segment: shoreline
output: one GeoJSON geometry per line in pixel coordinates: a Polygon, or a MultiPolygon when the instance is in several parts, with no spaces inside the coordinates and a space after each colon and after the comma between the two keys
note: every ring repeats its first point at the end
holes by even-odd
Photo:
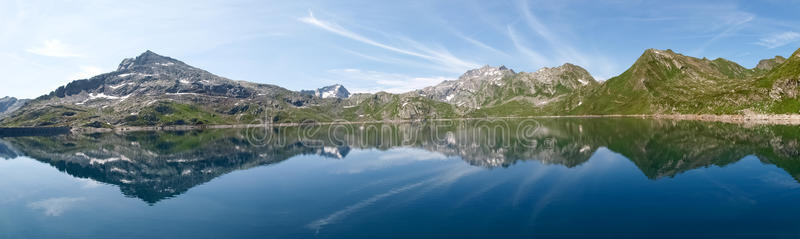
{"type": "Polygon", "coordinates": [[[443,119],[394,120],[370,121],[343,121],[321,122],[293,123],[259,124],[242,124],[208,125],[152,126],[126,126],[111,128],[102,128],[102,129],[78,127],[71,130],[75,132],[125,132],[148,131],[176,131],[210,129],[229,129],[259,127],[292,127],[312,125],[314,126],[337,125],[367,124],[390,123],[408,123],[438,121],[469,120],[512,119],[535,119],[539,118],[544,119],[571,118],[630,118],[684,120],[752,125],[800,125],[800,114],[790,115],[714,115],[702,114],[698,115],[690,114],[668,115],[656,114],[654,115],[563,115],[541,116],[520,116],[471,118],[443,119]]]}
{"type": "MultiPolygon", "coordinates": [[[[800,125],[800,114],[764,115],[766,114],[740,115],[675,114],[656,114],[652,115],[560,115],[526,116],[488,117],[474,118],[476,117],[463,118],[400,120],[360,121],[342,121],[320,122],[292,123],[258,124],[234,124],[212,125],[183,125],[161,126],[122,126],[111,128],[70,127],[70,132],[77,133],[126,132],[149,131],[180,131],[210,129],[230,129],[260,127],[292,127],[312,125],[316,126],[335,125],[369,124],[388,123],[407,123],[439,121],[468,120],[516,119],[538,119],[579,118],[630,118],[684,120],[711,122],[717,122],[750,125],[800,125]]],[[[32,129],[53,128],[57,127],[12,127],[15,128],[28,128],[32,129]]]]}
{"type": "Polygon", "coordinates": [[[800,125],[800,114],[794,114],[790,115],[786,114],[774,115],[757,114],[745,115],[714,115],[702,114],[700,115],[651,115],[652,118],[657,119],[691,120],[711,122],[717,122],[752,125],[800,125]]]}

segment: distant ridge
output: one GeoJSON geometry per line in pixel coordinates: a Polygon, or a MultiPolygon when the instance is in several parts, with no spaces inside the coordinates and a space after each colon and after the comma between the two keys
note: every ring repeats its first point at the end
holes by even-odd
{"type": "Polygon", "coordinates": [[[669,50],[647,49],[625,73],[599,83],[582,67],[568,63],[552,68],[545,67],[534,72],[516,72],[503,66],[486,66],[468,71],[456,80],[401,94],[380,93],[370,94],[352,94],[343,86],[337,84],[310,91],[292,91],[278,86],[231,80],[194,67],[175,59],[159,55],[149,50],[136,57],[122,60],[117,70],[87,79],[76,80],[34,100],[28,102],[0,121],[2,126],[60,126],[102,128],[149,126],[309,122],[354,121],[381,121],[489,117],[560,115],[743,115],[800,114],[800,49],[785,59],[779,56],[761,61],[756,67],[749,69],[729,60],[718,58],[713,60],[690,57],[669,50]]]}
{"type": "Polygon", "coordinates": [[[20,108],[26,103],[30,100],[26,99],[19,99],[12,97],[2,97],[4,98],[0,98],[0,119],[1,119],[9,115],[20,108]]]}
{"type": "Polygon", "coordinates": [[[301,91],[302,94],[311,95],[321,98],[335,98],[342,99],[350,97],[351,93],[343,86],[339,84],[335,84],[333,85],[327,86],[314,90],[305,90],[301,91]]]}

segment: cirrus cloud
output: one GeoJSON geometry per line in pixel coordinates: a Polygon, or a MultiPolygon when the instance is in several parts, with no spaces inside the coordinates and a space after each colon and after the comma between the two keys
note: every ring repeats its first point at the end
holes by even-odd
{"type": "Polygon", "coordinates": [[[33,202],[28,205],[31,209],[42,210],[46,216],[60,216],[66,211],[72,208],[77,204],[86,199],[82,197],[58,197],[56,198],[52,198],[39,201],[33,202]]]}
{"type": "Polygon", "coordinates": [[[95,66],[80,66],[80,71],[73,74],[68,77],[67,80],[87,79],[100,74],[107,72],[109,71],[107,71],[95,66]]]}
{"type": "Polygon", "coordinates": [[[774,34],[760,39],[756,44],[763,46],[767,48],[771,49],[783,46],[800,40],[800,33],[790,31],[774,34]]]}
{"type": "Polygon", "coordinates": [[[360,87],[350,89],[355,93],[373,93],[381,91],[392,93],[403,93],[435,85],[447,80],[456,80],[453,78],[440,76],[424,77],[416,77],[402,74],[356,69],[333,69],[328,71],[332,76],[337,78],[341,82],[359,85],[360,87]]]}
{"type": "Polygon", "coordinates": [[[44,56],[64,58],[73,57],[82,57],[83,55],[76,52],[73,47],[60,41],[56,39],[52,39],[44,41],[40,46],[38,46],[27,49],[27,52],[35,54],[44,56]]]}
{"type": "Polygon", "coordinates": [[[299,18],[299,21],[319,28],[324,30],[362,43],[404,55],[416,57],[422,59],[449,69],[453,72],[462,72],[472,68],[476,68],[480,64],[465,60],[452,54],[446,49],[428,46],[401,35],[393,35],[392,38],[398,39],[407,43],[411,47],[400,47],[381,42],[352,31],[335,23],[322,20],[314,16],[313,12],[310,10],[308,16],[299,18]]]}

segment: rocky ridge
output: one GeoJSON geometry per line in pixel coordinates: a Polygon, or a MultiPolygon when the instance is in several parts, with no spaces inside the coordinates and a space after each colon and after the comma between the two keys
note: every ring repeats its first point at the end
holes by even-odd
{"type": "Polygon", "coordinates": [[[307,90],[301,91],[302,94],[311,95],[321,98],[335,98],[342,99],[350,97],[351,93],[343,86],[339,84],[335,84],[333,85],[327,86],[314,90],[307,90]]]}
{"type": "Polygon", "coordinates": [[[97,127],[272,123],[351,121],[386,121],[476,117],[519,117],[543,115],[743,115],[800,114],[800,50],[785,59],[781,57],[764,60],[757,67],[750,69],[721,58],[713,60],[682,55],[671,50],[648,49],[623,74],[599,83],[582,67],[567,63],[557,67],[546,67],[533,72],[516,72],[503,66],[486,66],[468,71],[457,79],[403,94],[378,93],[352,95],[340,84],[309,91],[293,91],[274,85],[231,80],[191,66],[180,61],[148,51],[137,57],[123,60],[117,70],[90,78],[74,81],[28,103],[0,122],[3,126],[52,126],[97,127]]]}

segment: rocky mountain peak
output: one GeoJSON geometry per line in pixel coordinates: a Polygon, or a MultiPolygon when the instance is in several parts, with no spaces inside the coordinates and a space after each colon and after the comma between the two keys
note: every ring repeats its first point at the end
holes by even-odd
{"type": "Polygon", "coordinates": [[[759,70],[770,70],[783,63],[787,60],[787,59],[781,56],[775,56],[774,58],[768,59],[764,59],[760,61],[759,62],[755,68],[759,70]]]}
{"type": "Polygon", "coordinates": [[[116,71],[102,74],[86,79],[76,80],[58,88],[47,95],[40,97],[43,101],[54,97],[59,98],[59,102],[85,107],[106,106],[114,106],[124,103],[145,99],[136,97],[159,98],[219,97],[224,97],[240,99],[251,98],[255,96],[266,96],[285,89],[276,86],[234,81],[191,66],[172,58],[160,55],[148,50],[137,57],[124,59],[116,71]]]}
{"type": "Polygon", "coordinates": [[[495,67],[487,65],[477,69],[469,70],[454,81],[446,81],[439,84],[416,91],[418,95],[439,101],[450,103],[458,106],[477,109],[505,104],[511,101],[519,102],[536,106],[543,106],[558,99],[565,94],[582,87],[596,83],[593,77],[586,70],[579,66],[567,63],[553,68],[545,67],[530,73],[526,72],[516,73],[512,70],[502,66],[495,67]]]}
{"type": "Polygon", "coordinates": [[[320,98],[337,98],[342,99],[350,97],[351,93],[343,86],[340,84],[336,84],[327,86],[314,90],[305,90],[300,92],[303,94],[316,96],[320,98]]]}
{"type": "Polygon", "coordinates": [[[487,85],[504,85],[503,79],[515,75],[514,71],[504,66],[497,67],[486,65],[484,67],[469,70],[463,74],[456,80],[444,81],[438,85],[427,87],[423,89],[415,91],[415,94],[439,101],[451,103],[459,106],[478,107],[477,103],[474,99],[474,95],[487,85]]]}
{"type": "Polygon", "coordinates": [[[186,65],[184,63],[178,60],[168,57],[157,54],[149,50],[148,50],[140,55],[134,58],[126,58],[119,64],[118,71],[123,70],[132,70],[137,67],[141,66],[147,67],[160,66],[186,65]]]}
{"type": "Polygon", "coordinates": [[[677,53],[671,50],[647,49],[629,70],[633,80],[635,80],[636,89],[644,89],[644,82],[653,81],[660,81],[679,78],[695,82],[706,81],[709,77],[717,79],[740,79],[745,77],[751,72],[737,63],[721,58],[710,60],[706,58],[701,59],[677,53]],[[671,72],[682,75],[679,77],[665,77],[664,72],[671,72]]]}
{"type": "Polygon", "coordinates": [[[573,89],[596,82],[595,80],[588,71],[581,67],[570,63],[566,63],[560,66],[551,68],[543,67],[535,72],[526,74],[528,79],[542,83],[557,83],[567,87],[568,88],[573,89]]]}
{"type": "Polygon", "coordinates": [[[569,63],[565,63],[562,65],[551,69],[557,69],[562,72],[576,72],[576,73],[585,75],[588,78],[592,78],[590,74],[583,67],[569,63]]]}
{"type": "Polygon", "coordinates": [[[668,49],[664,50],[652,48],[645,50],[644,55],[649,55],[653,54],[658,55],[671,55],[678,54],[673,51],[674,50],[668,49]]]}
{"type": "Polygon", "coordinates": [[[486,65],[480,68],[469,70],[462,75],[459,79],[475,78],[491,76],[501,76],[507,74],[514,74],[514,71],[509,69],[502,65],[498,67],[488,66],[490,65],[486,65]]]}
{"type": "Polygon", "coordinates": [[[662,62],[673,61],[684,57],[683,55],[676,53],[670,49],[664,50],[656,49],[652,48],[644,51],[642,55],[638,58],[636,62],[651,61],[658,61],[662,62]]]}
{"type": "Polygon", "coordinates": [[[773,89],[770,95],[786,95],[791,97],[789,98],[794,98],[798,95],[800,95],[800,88],[798,88],[800,80],[800,72],[796,69],[800,69],[800,48],[787,59],[780,64],[773,67],[765,76],[763,80],[773,85],[773,89]]]}
{"type": "Polygon", "coordinates": [[[570,63],[565,63],[560,66],[558,67],[567,68],[582,68],[578,66],[570,63]]]}
{"type": "Polygon", "coordinates": [[[0,98],[0,111],[4,111],[6,109],[10,106],[17,102],[18,99],[14,97],[9,97],[8,96],[0,98]]]}
{"type": "Polygon", "coordinates": [[[18,99],[14,97],[9,97],[8,96],[0,98],[0,118],[5,118],[3,117],[7,116],[21,107],[29,100],[25,99],[18,99]]]}

